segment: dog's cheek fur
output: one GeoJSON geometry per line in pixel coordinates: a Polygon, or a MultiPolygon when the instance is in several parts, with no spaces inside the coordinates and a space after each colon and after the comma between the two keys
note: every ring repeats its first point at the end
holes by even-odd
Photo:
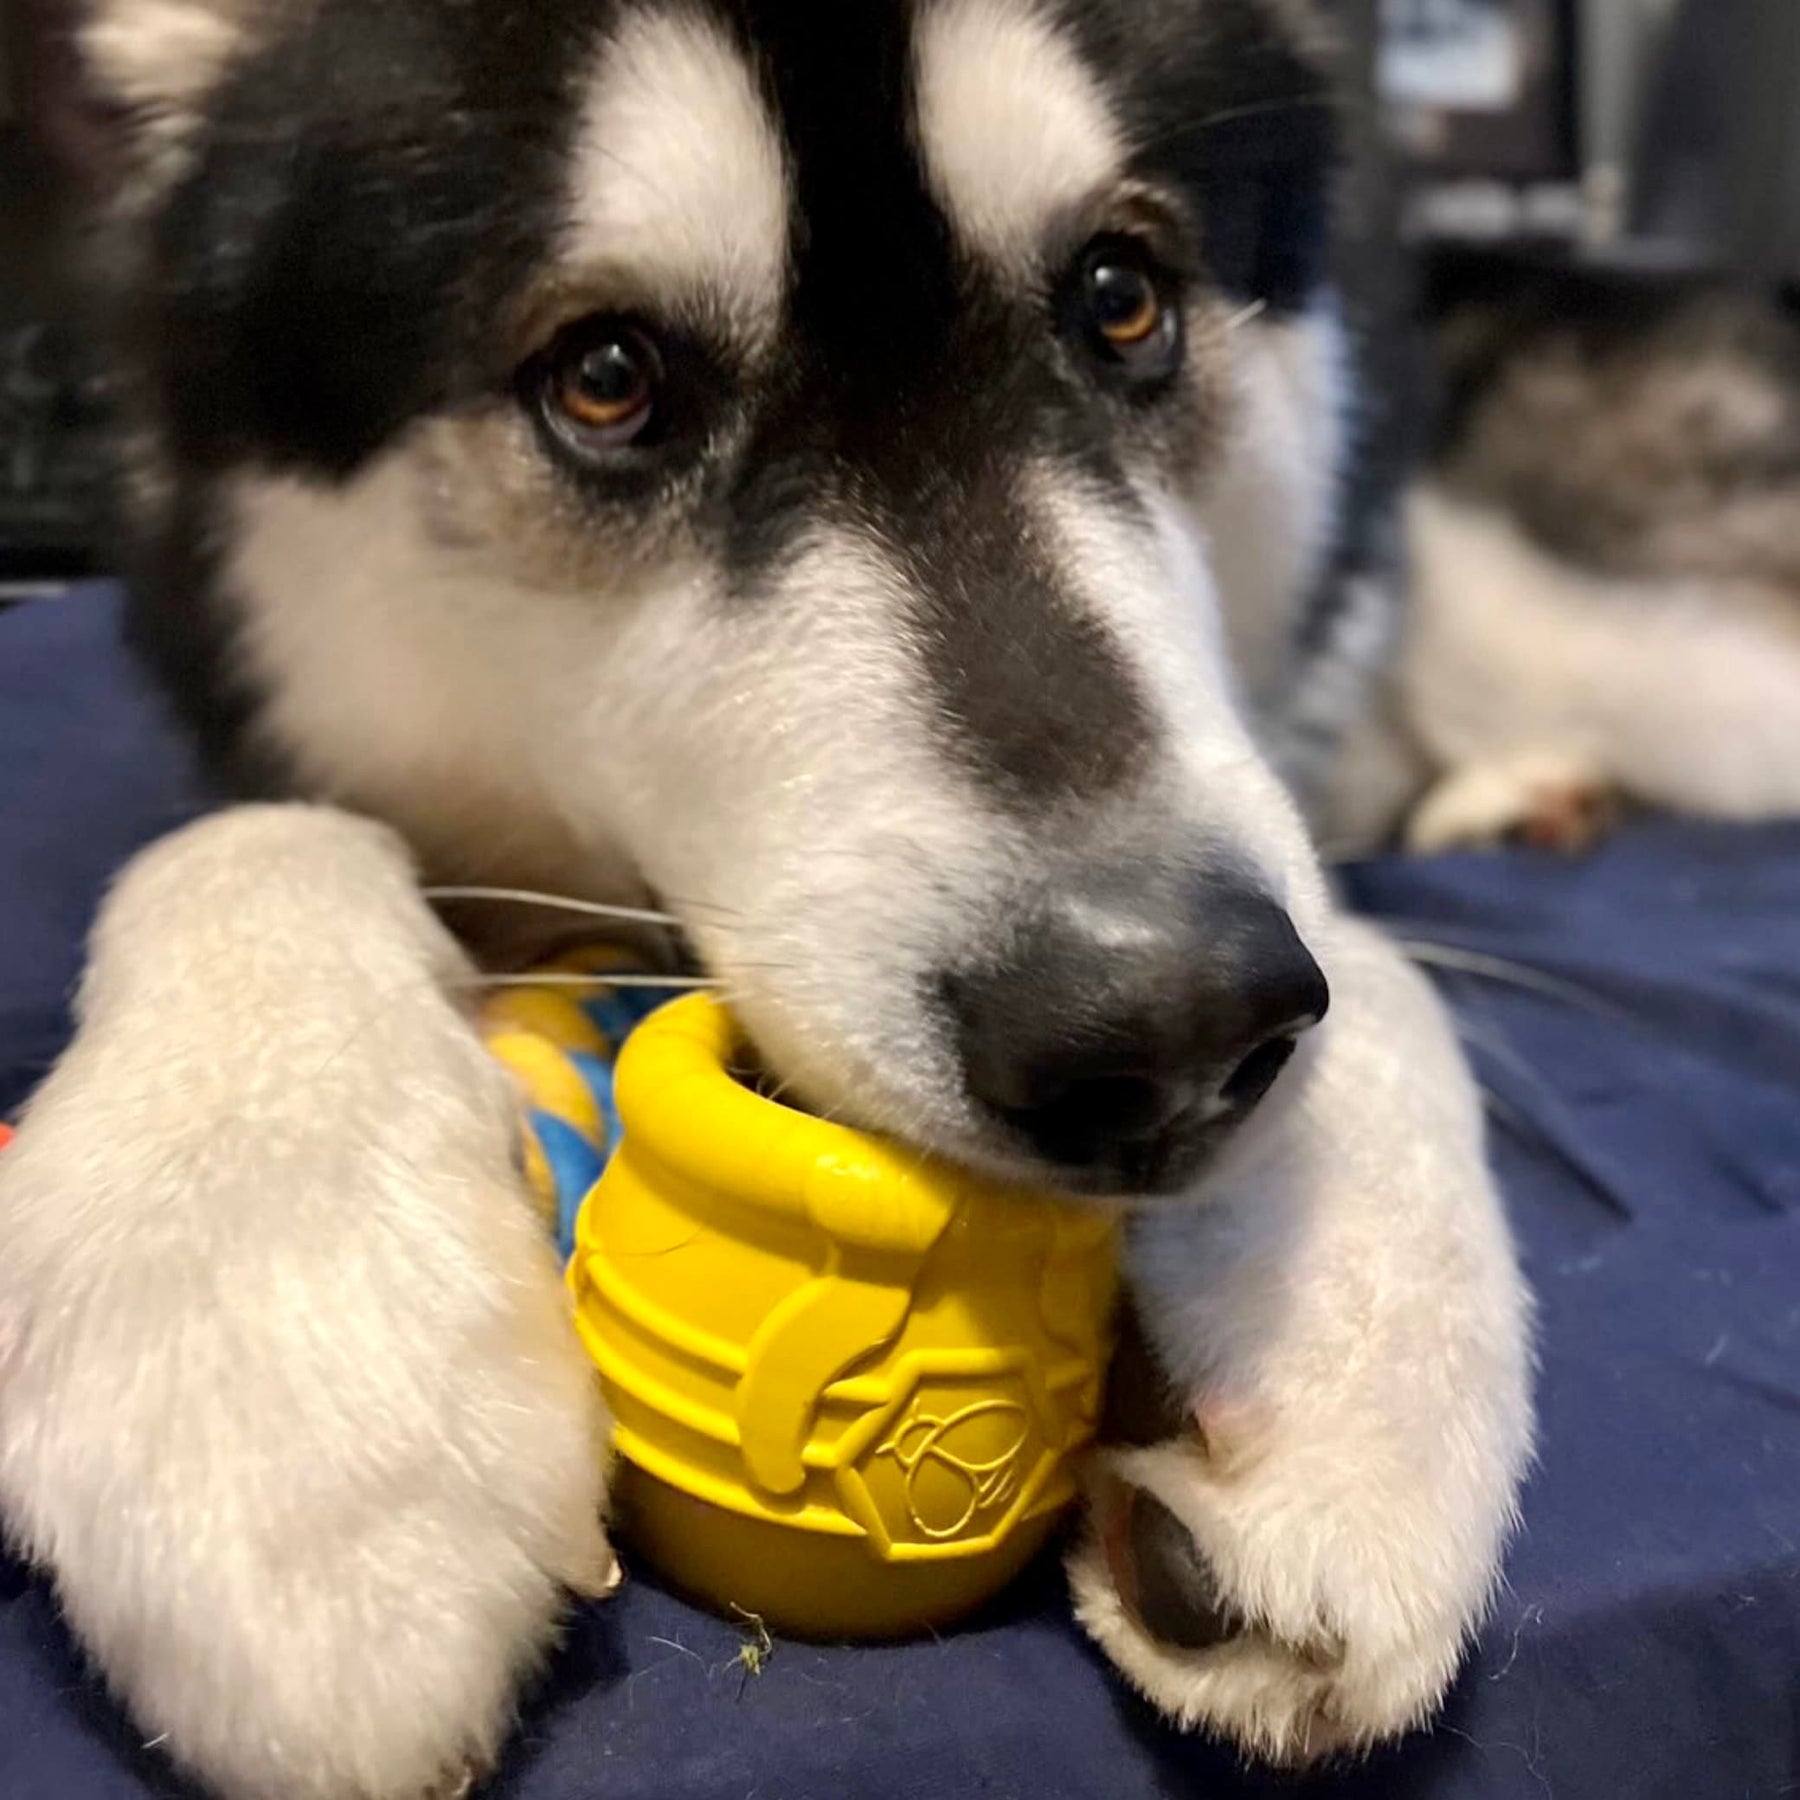
{"type": "Polygon", "coordinates": [[[1009,827],[979,807],[930,740],[931,705],[904,651],[904,587],[888,559],[848,534],[825,535],[802,551],[762,603],[747,608],[691,543],[602,592],[527,585],[499,574],[497,545],[476,554],[435,541],[420,519],[421,462],[401,451],[336,492],[281,478],[240,482],[231,588],[243,597],[238,643],[255,685],[270,696],[259,729],[311,788],[399,822],[436,873],[532,881],[560,891],[626,893],[645,880],[677,906],[767,1050],[821,1100],[878,1111],[891,1126],[953,1087],[918,1000],[918,975],[970,921],[1008,862],[1009,827]]]}
{"type": "Polygon", "coordinates": [[[482,510],[472,497],[455,540],[434,529],[447,463],[426,432],[335,490],[275,476],[237,482],[227,590],[241,597],[235,640],[251,686],[268,696],[258,724],[266,751],[294,765],[308,788],[399,822],[437,874],[529,881],[562,891],[627,893],[645,881],[680,911],[766,1054],[806,1097],[892,1129],[954,1142],[970,1125],[927,995],[934,971],[966,959],[1003,928],[1005,902],[1057,877],[1059,858],[1218,854],[1258,870],[1305,924],[1322,906],[1303,832],[1286,797],[1257,756],[1233,698],[1206,545],[1181,502],[1148,486],[1127,506],[1052,460],[1021,473],[1014,501],[1075,607],[1133,672],[1161,749],[1137,777],[1112,791],[1049,797],[1024,810],[989,793],[945,746],[929,659],[914,642],[917,602],[910,568],[868,530],[822,522],[750,596],[692,539],[636,561],[622,548],[610,583],[559,585],[529,551],[473,535],[482,510]]]}
{"type": "Polygon", "coordinates": [[[1335,305],[1321,298],[1309,312],[1290,319],[1251,319],[1236,335],[1232,372],[1235,406],[1221,454],[1197,497],[1197,511],[1208,536],[1235,667],[1251,709],[1268,709],[1277,697],[1303,609],[1324,568],[1340,523],[1341,484],[1350,409],[1348,351],[1335,305]]]}
{"type": "Polygon", "coordinates": [[[929,977],[985,928],[1000,889],[1030,859],[1026,832],[979,796],[935,740],[927,678],[905,648],[906,584],[898,566],[863,532],[822,528],[751,608],[725,601],[706,576],[636,612],[622,643],[626,665],[639,673],[618,709],[620,829],[659,889],[679,908],[762,1052],[799,1095],[834,1112],[915,1136],[940,1139],[964,1125],[959,1080],[929,1003],[929,977]]]}

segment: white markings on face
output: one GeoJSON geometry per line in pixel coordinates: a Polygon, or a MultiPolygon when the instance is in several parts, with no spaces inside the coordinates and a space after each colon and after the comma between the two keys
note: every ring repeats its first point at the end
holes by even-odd
{"type": "Polygon", "coordinates": [[[1025,0],[937,0],[921,16],[915,47],[919,139],[933,192],[965,246],[1013,270],[1030,271],[1038,261],[1046,228],[1061,213],[1090,199],[1117,179],[1124,158],[1121,137],[1103,96],[1072,45],[1025,0]]]}
{"type": "Polygon", "coordinates": [[[655,692],[637,675],[626,740],[617,747],[622,819],[657,890],[680,901],[700,897],[688,924],[707,964],[722,977],[752,1038],[795,1092],[819,1107],[906,1135],[941,1141],[966,1124],[959,1080],[926,999],[930,972],[965,950],[1023,847],[1009,822],[990,818],[940,751],[936,714],[907,647],[907,581],[886,545],[857,526],[819,525],[752,607],[668,602],[642,609],[616,654],[626,671],[657,671],[655,692]]]}
{"type": "Polygon", "coordinates": [[[1323,307],[1295,320],[1250,322],[1234,334],[1234,404],[1231,426],[1199,504],[1242,690],[1254,706],[1268,703],[1284,676],[1297,619],[1317,580],[1334,533],[1339,505],[1339,478],[1349,421],[1342,324],[1333,308],[1323,307]]]}
{"type": "Polygon", "coordinates": [[[229,580],[242,609],[235,649],[239,662],[266,698],[260,730],[295,765],[309,790],[398,823],[434,875],[479,880],[502,868],[528,884],[592,886],[600,858],[588,846],[602,832],[546,803],[540,757],[568,752],[546,724],[567,704],[584,648],[573,639],[587,614],[554,596],[497,579],[469,558],[446,554],[421,525],[421,501],[433,472],[403,446],[342,487],[246,473],[234,485],[229,580]]]}
{"type": "Polygon", "coordinates": [[[101,88],[113,99],[151,114],[165,115],[197,104],[240,42],[239,6],[220,0],[115,0],[96,10],[82,34],[81,47],[101,88]]]}
{"type": "Polygon", "coordinates": [[[768,345],[777,328],[787,268],[789,184],[782,142],[749,64],[716,26],[689,12],[678,10],[629,13],[600,55],[580,137],[565,256],[574,278],[626,283],[675,314],[721,315],[729,330],[753,350],[768,345]]]}
{"type": "Polygon", "coordinates": [[[243,45],[246,7],[242,0],[111,0],[95,9],[80,35],[80,49],[98,91],[125,111],[132,121],[132,149],[137,168],[121,185],[117,203],[127,213],[173,185],[188,166],[187,148],[196,132],[204,99],[243,45]]]}

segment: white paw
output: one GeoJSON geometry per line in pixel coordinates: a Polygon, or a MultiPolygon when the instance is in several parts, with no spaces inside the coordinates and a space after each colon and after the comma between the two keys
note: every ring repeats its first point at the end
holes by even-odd
{"type": "Polygon", "coordinates": [[[1071,1572],[1080,1618],[1126,1676],[1170,1718],[1283,1764],[1360,1750],[1422,1722],[1439,1703],[1496,1588],[1531,1442],[1529,1305],[1482,1152],[1479,1104],[1438,1003],[1390,944],[1359,922],[1336,920],[1330,950],[1333,1012],[1313,1036],[1314,1062],[1284,1114],[1190,1205],[1145,1207],[1134,1220],[1125,1256],[1133,1303],[1108,1397],[1107,1448],[1093,1459],[1089,1535],[1073,1555],[1071,1572]]]}
{"type": "Polygon", "coordinates": [[[1425,796],[1408,820],[1406,842],[1415,853],[1430,854],[1461,847],[1482,847],[1509,841],[1572,855],[1590,848],[1616,825],[1620,806],[1617,790],[1602,771],[1579,756],[1548,752],[1460,768],[1442,779],[1425,796]]]}
{"type": "Polygon", "coordinates": [[[67,1615],[148,1738],[223,1794],[265,1800],[417,1800],[491,1760],[507,1729],[516,1682],[552,1637],[564,1587],[603,1590],[615,1570],[602,1530],[602,1417],[552,1262],[512,1168],[512,1103],[462,1014],[460,955],[419,899],[401,846],[384,831],[319,808],[223,813],[153,848],[126,874],[98,924],[77,1042],[32,1105],[0,1173],[0,1504],[10,1536],[52,1571],[67,1615]]]}
{"type": "Polygon", "coordinates": [[[1254,1758],[1287,1766],[1360,1751],[1423,1723],[1442,1701],[1496,1581],[1499,1542],[1477,1560],[1404,1509],[1386,1513],[1348,1493],[1348,1471],[1337,1494],[1302,1492],[1265,1461],[1219,1464],[1197,1437],[1192,1443],[1109,1453],[1091,1481],[1088,1533],[1071,1556],[1070,1573],[1079,1619],[1126,1677],[1174,1723],[1227,1740],[1254,1758]]]}

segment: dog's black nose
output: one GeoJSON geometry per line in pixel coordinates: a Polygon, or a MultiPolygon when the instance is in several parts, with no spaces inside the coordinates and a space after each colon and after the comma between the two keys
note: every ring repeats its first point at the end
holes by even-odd
{"type": "Polygon", "coordinates": [[[1082,1177],[1082,1185],[1149,1193],[1177,1189],[1268,1092],[1306,1029],[1324,1016],[1329,996],[1324,977],[1281,906],[1242,880],[1214,875],[1198,881],[1116,881],[1065,890],[1019,923],[1006,959],[990,970],[947,978],[944,988],[969,1093],[1047,1161],[1082,1177]]]}

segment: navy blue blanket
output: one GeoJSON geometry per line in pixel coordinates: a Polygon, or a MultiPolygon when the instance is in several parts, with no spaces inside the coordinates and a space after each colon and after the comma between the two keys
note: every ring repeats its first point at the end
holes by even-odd
{"type": "MultiPolygon", "coordinates": [[[[940,1641],[884,1650],[779,1646],[756,1676],[733,1661],[743,1637],[636,1579],[613,1604],[585,1611],[539,1691],[493,1792],[510,1800],[1140,1800],[1173,1795],[1459,1800],[1770,1800],[1800,1792],[1800,825],[1741,830],[1655,824],[1634,829],[1581,865],[1511,855],[1367,866],[1346,878],[1357,903],[1431,949],[1493,1100],[1495,1153],[1542,1309],[1542,1452],[1503,1601],[1441,1724],[1356,1771],[1284,1783],[1243,1775],[1225,1752],[1169,1733],[1114,1680],[1072,1627],[1054,1568],[1042,1569],[991,1616],[940,1641]]],[[[106,872],[190,805],[180,754],[112,647],[112,598],[95,593],[0,613],[0,1113],[19,1099],[62,1042],[81,934],[106,872]]],[[[0,1560],[0,1800],[133,1800],[181,1792],[86,1673],[43,1584],[0,1560]]]]}

